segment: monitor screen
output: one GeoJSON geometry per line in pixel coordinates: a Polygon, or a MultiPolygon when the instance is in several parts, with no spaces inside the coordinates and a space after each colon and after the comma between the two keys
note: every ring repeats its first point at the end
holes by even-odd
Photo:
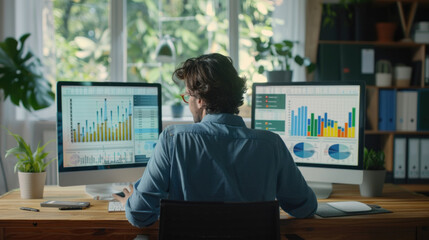
{"type": "Polygon", "coordinates": [[[307,181],[326,183],[343,183],[360,184],[362,180],[362,167],[363,163],[364,119],[364,97],[365,87],[363,83],[352,83],[302,82],[286,82],[282,83],[257,83],[253,85],[252,120],[252,128],[267,130],[279,134],[307,181]]]}
{"type": "Polygon", "coordinates": [[[162,127],[161,108],[161,88],[160,84],[134,83],[103,82],[57,82],[57,132],[58,140],[58,182],[60,186],[83,185],[134,182],[141,176],[157,142],[162,127]]]}

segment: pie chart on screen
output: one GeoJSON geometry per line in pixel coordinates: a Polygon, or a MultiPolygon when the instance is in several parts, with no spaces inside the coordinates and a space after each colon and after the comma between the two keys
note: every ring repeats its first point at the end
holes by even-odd
{"type": "Polygon", "coordinates": [[[343,160],[348,158],[351,154],[351,153],[348,147],[342,144],[335,144],[331,146],[330,145],[328,152],[329,156],[337,160],[343,160]]]}
{"type": "Polygon", "coordinates": [[[313,156],[315,152],[313,145],[312,145],[308,143],[303,142],[296,144],[293,149],[293,153],[298,157],[303,158],[309,158],[313,156]]]}

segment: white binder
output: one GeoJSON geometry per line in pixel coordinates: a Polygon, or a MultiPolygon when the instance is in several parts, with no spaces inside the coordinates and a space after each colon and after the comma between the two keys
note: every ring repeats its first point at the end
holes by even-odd
{"type": "Polygon", "coordinates": [[[407,91],[405,92],[406,98],[406,103],[407,105],[405,106],[407,110],[406,121],[406,130],[411,131],[416,131],[417,129],[417,109],[418,95],[417,91],[407,91]]]}
{"type": "Polygon", "coordinates": [[[419,179],[420,177],[420,163],[419,165],[420,159],[420,139],[418,138],[409,138],[408,141],[408,159],[407,157],[408,163],[407,167],[408,171],[408,179],[419,179]]]}
{"type": "Polygon", "coordinates": [[[407,124],[406,118],[407,114],[406,95],[404,91],[397,91],[396,111],[396,130],[399,131],[406,131],[407,127],[406,128],[407,124]]]}
{"type": "Polygon", "coordinates": [[[394,176],[393,176],[395,180],[401,180],[401,179],[405,180],[406,174],[406,146],[406,138],[398,137],[394,139],[394,176]]]}
{"type": "Polygon", "coordinates": [[[423,179],[429,179],[429,138],[424,138],[420,139],[420,178],[423,179]]]}

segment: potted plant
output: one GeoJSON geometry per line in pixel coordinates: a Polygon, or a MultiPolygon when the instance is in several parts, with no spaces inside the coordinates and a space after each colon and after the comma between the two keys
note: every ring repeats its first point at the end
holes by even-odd
{"type": "Polygon", "coordinates": [[[168,95],[169,100],[168,103],[170,104],[171,108],[171,114],[173,118],[180,118],[183,116],[184,110],[184,104],[181,95],[185,93],[185,86],[184,82],[177,79],[176,78],[175,80],[173,76],[173,82],[168,84],[168,87],[164,88],[163,89],[164,94],[168,95]]]}
{"type": "Polygon", "coordinates": [[[383,151],[377,151],[372,149],[368,150],[365,146],[364,153],[364,158],[363,165],[364,169],[363,174],[363,181],[360,185],[360,194],[365,197],[372,197],[381,196],[384,184],[386,172],[385,167],[385,155],[383,151]]]}
{"type": "Polygon", "coordinates": [[[182,103],[183,101],[180,94],[174,94],[171,107],[172,117],[175,118],[180,118],[183,116],[184,108],[184,107],[182,103]]]}
{"type": "Polygon", "coordinates": [[[292,81],[292,75],[291,64],[292,60],[299,65],[307,67],[307,72],[310,73],[314,70],[316,65],[307,58],[299,55],[293,55],[292,52],[295,42],[288,40],[284,40],[280,42],[273,42],[272,37],[267,41],[263,40],[261,37],[252,38],[256,45],[256,50],[255,61],[259,63],[258,69],[258,73],[263,74],[266,70],[267,74],[267,78],[269,82],[282,81],[292,81]]]}
{"type": "Polygon", "coordinates": [[[19,40],[20,44],[18,48],[18,41],[13,38],[6,38],[4,42],[0,42],[0,89],[2,89],[4,93],[4,99],[10,96],[11,102],[18,106],[22,103],[23,107],[30,111],[33,110],[39,110],[50,106],[54,101],[54,94],[51,89],[51,84],[43,75],[42,70],[43,68],[40,59],[35,56],[30,50],[25,51],[24,47],[26,39],[31,35],[28,33],[21,36],[19,40]]]}
{"type": "Polygon", "coordinates": [[[50,143],[55,140],[49,141],[41,147],[39,143],[35,152],[33,152],[31,148],[25,141],[22,137],[17,134],[15,134],[8,130],[9,134],[14,137],[18,145],[6,151],[5,159],[8,155],[13,155],[17,158],[17,162],[14,168],[15,172],[18,172],[19,186],[20,186],[21,198],[26,199],[34,199],[43,198],[43,193],[46,177],[46,167],[51,163],[56,160],[56,158],[46,161],[44,160],[48,157],[49,153],[43,152],[44,148],[50,143]]]}

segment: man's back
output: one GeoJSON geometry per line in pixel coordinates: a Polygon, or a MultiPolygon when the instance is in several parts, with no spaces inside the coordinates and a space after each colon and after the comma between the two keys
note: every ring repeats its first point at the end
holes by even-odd
{"type": "Polygon", "coordinates": [[[314,194],[307,185],[284,144],[278,135],[267,131],[254,130],[246,128],[241,117],[230,114],[208,114],[199,124],[172,126],[164,130],[142,177],[135,185],[135,193],[130,198],[126,206],[127,217],[132,224],[138,226],[145,226],[155,220],[159,214],[159,200],[165,198],[173,200],[202,201],[268,201],[277,199],[281,207],[290,214],[297,217],[305,217],[314,213],[317,207],[317,202],[314,194]]]}
{"type": "Polygon", "coordinates": [[[173,72],[173,78],[183,81],[186,87],[185,92],[181,95],[184,102],[188,104],[191,113],[196,124],[169,127],[163,131],[141,179],[137,181],[131,191],[125,191],[126,197],[119,200],[125,204],[127,219],[134,225],[140,227],[153,223],[159,217],[160,199],[200,201],[260,201],[277,199],[283,210],[296,217],[306,217],[312,215],[317,207],[317,202],[314,194],[305,181],[280,137],[273,133],[247,129],[241,117],[237,116],[240,107],[243,103],[246,89],[246,79],[239,76],[230,58],[217,53],[211,53],[187,60],[173,72]]]}
{"type": "Polygon", "coordinates": [[[247,129],[241,117],[230,114],[216,114],[208,115],[199,124],[172,126],[165,131],[171,138],[169,140],[173,149],[171,159],[171,168],[170,199],[196,201],[261,201],[272,200],[276,198],[277,179],[281,168],[285,166],[284,159],[279,159],[278,147],[280,138],[270,132],[247,129]]]}

